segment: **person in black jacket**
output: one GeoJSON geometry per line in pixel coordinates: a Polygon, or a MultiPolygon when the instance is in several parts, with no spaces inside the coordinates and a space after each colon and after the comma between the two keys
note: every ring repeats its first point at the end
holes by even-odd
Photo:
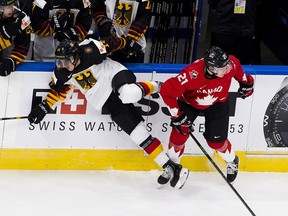
{"type": "Polygon", "coordinates": [[[34,61],[54,61],[54,53],[56,48],[61,41],[65,39],[71,39],[80,42],[85,39],[87,35],[92,23],[91,8],[91,4],[89,0],[84,1],[82,0],[34,0],[32,6],[31,23],[33,30],[35,34],[34,45],[34,61]]]}
{"type": "Polygon", "coordinates": [[[12,72],[16,70],[16,66],[21,63],[26,59],[28,52],[30,44],[30,36],[31,32],[30,19],[28,15],[21,9],[21,6],[17,0],[0,0],[0,76],[8,76],[12,72]]]}
{"type": "Polygon", "coordinates": [[[210,0],[208,1],[213,13],[212,25],[211,42],[211,46],[217,46],[221,48],[229,54],[235,55],[239,59],[242,64],[260,64],[260,46],[258,38],[256,36],[256,15],[258,0],[210,0]]]}
{"type": "Polygon", "coordinates": [[[126,42],[126,46],[122,49],[112,53],[111,58],[122,63],[144,63],[144,56],[146,45],[146,40],[145,35],[149,27],[152,15],[151,10],[151,0],[121,0],[117,1],[113,0],[92,0],[92,13],[94,21],[100,37],[101,38],[111,34],[115,34],[116,36],[125,38],[126,42]]]}

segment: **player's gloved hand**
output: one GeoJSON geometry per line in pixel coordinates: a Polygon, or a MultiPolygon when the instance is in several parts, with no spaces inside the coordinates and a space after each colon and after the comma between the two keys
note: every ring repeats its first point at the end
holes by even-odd
{"type": "Polygon", "coordinates": [[[54,15],[50,21],[50,24],[54,31],[56,31],[71,27],[70,24],[71,26],[70,22],[70,18],[66,12],[65,13],[54,15]]]}
{"type": "Polygon", "coordinates": [[[8,39],[6,40],[11,39],[11,37],[15,36],[20,34],[22,30],[21,31],[21,26],[22,20],[20,18],[16,18],[16,19],[10,22],[6,23],[0,28],[0,32],[3,38],[8,39]]]}
{"type": "Polygon", "coordinates": [[[64,29],[56,31],[53,36],[54,36],[54,38],[58,40],[60,42],[64,40],[64,39],[77,40],[78,38],[78,36],[76,32],[73,28],[68,28],[70,29],[64,29]]]}
{"type": "Polygon", "coordinates": [[[49,113],[51,110],[49,106],[45,100],[44,100],[34,108],[33,108],[28,116],[28,121],[29,121],[31,125],[32,123],[37,124],[41,122],[47,113],[49,113]]]}
{"type": "Polygon", "coordinates": [[[140,58],[144,56],[144,52],[142,51],[142,47],[137,43],[130,37],[126,37],[125,40],[126,38],[126,45],[124,49],[122,51],[126,54],[126,58],[140,58]]]}
{"type": "Polygon", "coordinates": [[[8,76],[11,72],[15,71],[15,63],[13,59],[9,58],[5,59],[0,59],[0,76],[8,76]]]}
{"type": "Polygon", "coordinates": [[[171,121],[170,126],[171,126],[177,130],[178,132],[184,136],[189,134],[189,133],[194,131],[193,124],[187,117],[183,112],[182,114],[177,117],[171,117],[171,121]]]}
{"type": "Polygon", "coordinates": [[[123,49],[123,48],[125,44],[125,39],[122,37],[118,37],[114,35],[111,35],[104,37],[100,40],[105,47],[106,50],[108,54],[109,54],[114,51],[119,49],[123,49]]]}
{"type": "Polygon", "coordinates": [[[243,99],[252,95],[254,90],[254,80],[252,76],[250,75],[246,75],[247,81],[245,82],[241,82],[239,83],[240,87],[239,86],[238,92],[239,96],[243,99]]]}
{"type": "Polygon", "coordinates": [[[106,37],[111,35],[115,35],[116,37],[116,32],[113,26],[113,24],[112,20],[108,18],[103,18],[105,19],[102,19],[99,23],[97,27],[100,37],[101,38],[106,37]]]}

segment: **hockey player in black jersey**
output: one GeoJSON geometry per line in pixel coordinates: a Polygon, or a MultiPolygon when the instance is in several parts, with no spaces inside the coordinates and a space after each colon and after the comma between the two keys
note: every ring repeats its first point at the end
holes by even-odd
{"type": "Polygon", "coordinates": [[[121,0],[117,1],[113,0],[95,0],[93,4],[92,0],[92,13],[96,27],[97,27],[100,37],[101,38],[111,34],[115,34],[119,37],[122,37],[126,39],[126,46],[122,49],[116,51],[112,53],[111,58],[117,61],[124,63],[144,63],[144,54],[146,46],[146,40],[145,35],[149,27],[151,19],[152,14],[151,9],[151,0],[121,0]]]}
{"type": "Polygon", "coordinates": [[[75,86],[84,94],[88,102],[97,110],[105,109],[110,115],[113,121],[123,129],[130,137],[135,144],[143,148],[145,152],[149,154],[159,166],[170,170],[169,175],[170,185],[176,188],[180,188],[184,185],[189,173],[188,169],[184,168],[180,165],[171,161],[165,153],[163,146],[159,140],[149,134],[144,124],[144,119],[137,111],[133,103],[135,103],[145,96],[159,91],[158,83],[154,82],[137,82],[134,73],[121,64],[105,56],[112,51],[113,46],[104,46],[102,42],[90,38],[85,40],[79,44],[71,40],[65,40],[60,43],[55,52],[56,62],[52,80],[49,85],[51,89],[45,100],[37,106],[33,108],[28,117],[30,123],[38,124],[45,116],[49,112],[54,109],[58,102],[64,101],[75,86]]]}
{"type": "Polygon", "coordinates": [[[34,61],[54,61],[54,53],[56,48],[61,41],[65,39],[71,39],[80,42],[85,39],[87,35],[92,23],[91,8],[91,4],[89,0],[43,0],[34,0],[33,2],[31,18],[32,26],[33,30],[35,34],[34,45],[34,61]]]}
{"type": "Polygon", "coordinates": [[[30,36],[31,30],[30,23],[30,19],[25,12],[20,9],[19,1],[15,0],[0,0],[0,76],[8,76],[11,72],[15,71],[17,65],[24,61],[27,56],[30,44],[30,36]]]}

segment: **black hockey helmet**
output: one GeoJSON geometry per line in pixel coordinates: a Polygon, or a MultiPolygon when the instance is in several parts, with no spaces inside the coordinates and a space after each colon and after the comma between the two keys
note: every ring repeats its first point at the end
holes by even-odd
{"type": "Polygon", "coordinates": [[[206,68],[205,71],[205,75],[209,78],[214,78],[218,77],[214,73],[216,68],[222,68],[228,65],[230,61],[229,55],[224,51],[220,48],[216,46],[213,46],[207,50],[204,55],[204,60],[206,68]],[[208,73],[207,70],[208,70],[213,73],[212,74],[208,73]]]}
{"type": "MultiPolygon", "coordinates": [[[[79,45],[76,41],[68,39],[64,39],[66,40],[61,41],[57,48],[56,49],[55,54],[55,58],[59,60],[64,59],[64,60],[68,60],[73,64],[75,64],[78,59],[80,58],[81,54],[81,49],[79,45]]],[[[57,62],[56,63],[57,65],[57,62]]]]}
{"type": "Polygon", "coordinates": [[[5,6],[13,4],[18,1],[16,0],[0,0],[0,6],[5,6]]]}

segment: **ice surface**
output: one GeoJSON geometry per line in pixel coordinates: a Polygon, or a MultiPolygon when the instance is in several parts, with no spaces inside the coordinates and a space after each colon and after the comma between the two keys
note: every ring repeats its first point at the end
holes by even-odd
{"type": "MultiPolygon", "coordinates": [[[[30,171],[0,170],[0,216],[7,216],[233,216],[247,216],[251,215],[240,200],[217,172],[191,172],[185,186],[180,190],[174,189],[169,186],[161,189],[156,188],[156,180],[161,171],[138,172],[132,171],[30,171]]],[[[260,173],[240,172],[234,186],[257,216],[288,216],[288,195],[288,173],[260,173]]]]}

